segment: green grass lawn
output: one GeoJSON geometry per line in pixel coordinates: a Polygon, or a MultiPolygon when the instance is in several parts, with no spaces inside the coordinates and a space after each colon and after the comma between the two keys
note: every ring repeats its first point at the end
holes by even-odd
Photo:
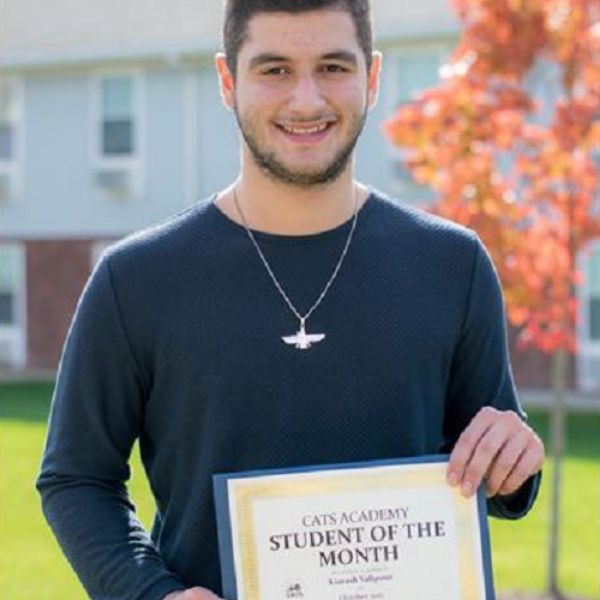
{"type": "MultiPolygon", "coordinates": [[[[51,386],[43,384],[1,384],[0,393],[0,599],[5,600],[68,600],[85,598],[85,594],[67,565],[42,516],[39,499],[34,487],[44,441],[51,386]]],[[[600,599],[600,415],[579,414],[570,416],[568,423],[568,445],[563,474],[564,488],[562,511],[562,534],[560,579],[564,593],[600,599]]],[[[536,506],[530,515],[520,522],[491,521],[492,549],[496,587],[500,590],[543,590],[548,538],[550,465],[546,465],[541,493],[536,506]]],[[[148,526],[152,520],[153,505],[136,450],[130,489],[142,521],[148,526]]],[[[548,420],[544,413],[530,413],[531,422],[543,437],[547,438],[548,420]]]]}

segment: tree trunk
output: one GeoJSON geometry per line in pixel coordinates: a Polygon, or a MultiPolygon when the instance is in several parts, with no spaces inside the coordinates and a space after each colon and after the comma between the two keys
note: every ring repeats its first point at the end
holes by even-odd
{"type": "Polygon", "coordinates": [[[552,598],[559,600],[564,598],[559,587],[560,514],[561,474],[561,464],[564,451],[565,427],[565,398],[567,362],[567,351],[560,349],[553,354],[552,367],[553,401],[551,413],[551,426],[550,437],[552,461],[553,465],[551,488],[550,528],[548,575],[548,592],[552,598]]]}

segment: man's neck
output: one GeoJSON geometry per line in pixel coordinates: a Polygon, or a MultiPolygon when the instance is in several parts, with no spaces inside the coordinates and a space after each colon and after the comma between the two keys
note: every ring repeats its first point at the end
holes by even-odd
{"type": "Polygon", "coordinates": [[[354,181],[350,166],[338,179],[325,185],[302,188],[277,182],[261,174],[245,168],[236,182],[221,192],[216,199],[217,207],[230,219],[241,224],[242,220],[235,203],[234,192],[248,224],[251,229],[280,235],[304,235],[329,230],[352,218],[357,201],[359,210],[368,195],[366,188],[354,181]]]}

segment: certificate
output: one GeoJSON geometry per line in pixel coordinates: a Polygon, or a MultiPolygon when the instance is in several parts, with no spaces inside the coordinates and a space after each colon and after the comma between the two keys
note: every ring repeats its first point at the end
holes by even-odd
{"type": "Polygon", "coordinates": [[[474,497],[466,499],[446,482],[447,455],[416,458],[214,475],[214,487],[224,596],[229,600],[494,600],[485,493],[481,487],[474,497]]]}

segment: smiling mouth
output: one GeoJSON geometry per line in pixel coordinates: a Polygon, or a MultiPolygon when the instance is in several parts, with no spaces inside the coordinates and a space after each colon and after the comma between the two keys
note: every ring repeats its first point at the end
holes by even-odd
{"type": "Polygon", "coordinates": [[[294,139],[307,141],[319,139],[335,125],[337,121],[330,119],[325,121],[306,123],[298,123],[276,122],[275,125],[283,132],[294,139]]]}

